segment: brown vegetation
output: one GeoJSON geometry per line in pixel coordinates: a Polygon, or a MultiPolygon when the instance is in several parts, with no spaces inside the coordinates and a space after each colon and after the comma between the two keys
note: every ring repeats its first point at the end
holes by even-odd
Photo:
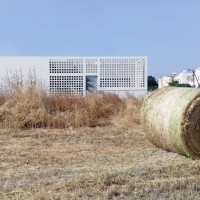
{"type": "Polygon", "coordinates": [[[2,95],[0,95],[0,106],[2,106],[5,102],[5,97],[2,95]]]}
{"type": "Polygon", "coordinates": [[[46,129],[20,130],[0,130],[0,199],[31,199],[35,200],[56,199],[199,199],[200,181],[200,160],[195,161],[175,153],[165,151],[157,148],[148,141],[138,125],[134,125],[131,129],[120,129],[112,127],[78,128],[80,129],[46,129]]]}
{"type": "Polygon", "coordinates": [[[128,124],[134,122],[139,123],[139,110],[142,102],[133,97],[123,99],[114,94],[108,94],[98,95],[92,94],[85,97],[74,95],[65,95],[61,96],[57,95],[49,95],[43,90],[37,89],[35,85],[25,87],[21,87],[15,92],[8,96],[4,96],[5,102],[0,108],[0,126],[3,128],[18,128],[22,129],[27,128],[57,128],[80,127],[90,127],[112,125],[113,121],[117,125],[121,124],[121,122],[125,123],[129,120],[128,124]]]}

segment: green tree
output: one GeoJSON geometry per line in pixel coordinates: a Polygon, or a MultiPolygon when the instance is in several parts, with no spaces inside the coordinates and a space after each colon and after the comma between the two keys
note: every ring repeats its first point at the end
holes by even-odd
{"type": "Polygon", "coordinates": [[[172,82],[169,82],[168,85],[174,87],[179,87],[179,85],[180,85],[178,81],[172,80],[172,82]]]}
{"type": "Polygon", "coordinates": [[[175,87],[192,87],[190,85],[186,83],[187,84],[181,84],[177,81],[172,80],[174,81],[171,82],[167,84],[170,86],[175,87]]]}
{"type": "Polygon", "coordinates": [[[155,78],[156,77],[150,76],[148,76],[148,91],[150,91],[154,90],[158,88],[158,84],[155,78]]]}

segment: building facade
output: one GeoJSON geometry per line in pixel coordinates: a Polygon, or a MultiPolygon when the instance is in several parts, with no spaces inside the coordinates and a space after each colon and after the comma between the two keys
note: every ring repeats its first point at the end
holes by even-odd
{"type": "Polygon", "coordinates": [[[178,81],[178,83],[183,85],[184,87],[184,84],[188,84],[192,87],[198,87],[198,83],[200,83],[200,68],[199,68],[195,70],[194,71],[190,69],[184,70],[180,73],[178,74],[172,73],[172,75],[168,76],[164,76],[162,77],[158,80],[159,84],[159,88],[161,88],[169,86],[169,83],[173,81],[178,81]]]}
{"type": "Polygon", "coordinates": [[[190,81],[191,77],[193,77],[193,73],[192,70],[188,69],[187,70],[183,70],[180,74],[179,72],[178,78],[178,82],[181,84],[188,84],[192,81],[190,81]]]}
{"type": "Polygon", "coordinates": [[[45,82],[50,93],[59,94],[76,94],[85,95],[90,92],[95,93],[102,93],[111,92],[123,96],[127,94],[132,94],[138,96],[144,96],[147,92],[147,57],[0,57],[0,69],[1,73],[0,78],[4,78],[2,77],[11,70],[13,71],[21,69],[25,75],[30,69],[35,69],[36,74],[39,79],[45,82]]]}
{"type": "Polygon", "coordinates": [[[161,88],[159,89],[166,87],[168,87],[170,82],[172,82],[173,78],[172,76],[165,76],[161,77],[158,81],[158,88],[161,88]]]}

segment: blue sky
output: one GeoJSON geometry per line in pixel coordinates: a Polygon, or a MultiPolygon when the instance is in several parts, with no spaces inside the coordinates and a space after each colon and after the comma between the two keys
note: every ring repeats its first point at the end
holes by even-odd
{"type": "Polygon", "coordinates": [[[0,0],[0,56],[148,56],[148,68],[149,74],[158,77],[168,74],[172,72],[181,72],[183,69],[200,67],[200,0],[0,0]]]}

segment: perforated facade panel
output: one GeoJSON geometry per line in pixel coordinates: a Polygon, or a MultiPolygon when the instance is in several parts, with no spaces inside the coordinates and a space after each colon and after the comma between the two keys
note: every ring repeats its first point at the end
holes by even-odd
{"type": "Polygon", "coordinates": [[[133,93],[136,91],[142,91],[143,93],[147,92],[147,61],[146,57],[77,57],[73,58],[54,58],[49,60],[50,84],[50,92],[56,93],[85,94],[89,91],[90,92],[105,92],[126,93],[133,93]]]}
{"type": "Polygon", "coordinates": [[[97,59],[89,58],[91,59],[86,59],[86,72],[87,74],[91,74],[98,73],[98,60],[97,59]]]}

